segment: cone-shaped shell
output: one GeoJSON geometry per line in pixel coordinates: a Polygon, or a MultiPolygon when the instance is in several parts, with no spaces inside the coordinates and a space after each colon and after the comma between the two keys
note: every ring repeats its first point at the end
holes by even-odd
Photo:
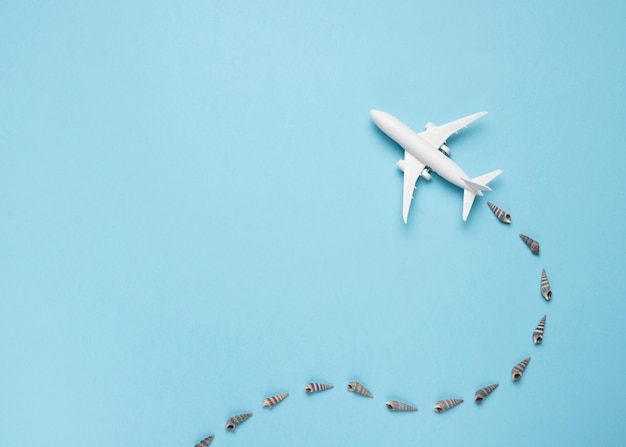
{"type": "Polygon", "coordinates": [[[492,203],[490,202],[486,202],[489,207],[500,221],[507,224],[510,224],[512,220],[510,214],[507,213],[503,210],[492,203]]]}
{"type": "Polygon", "coordinates": [[[545,314],[542,319],[541,319],[534,332],[533,333],[533,340],[535,344],[539,344],[542,342],[544,331],[546,318],[545,314]]]}
{"type": "Polygon", "coordinates": [[[499,385],[500,384],[493,384],[482,388],[477,391],[476,391],[474,400],[477,404],[481,404],[487,396],[493,392],[499,385]]]}
{"type": "Polygon", "coordinates": [[[520,233],[519,236],[530,249],[533,254],[538,255],[539,255],[540,251],[540,247],[538,242],[531,238],[525,235],[520,233]]]}
{"type": "Polygon", "coordinates": [[[239,424],[243,422],[249,418],[254,414],[251,413],[244,413],[246,414],[242,414],[235,416],[234,416],[228,419],[225,428],[226,430],[233,431],[236,429],[239,424]]]}
{"type": "Polygon", "coordinates": [[[541,293],[545,300],[549,301],[552,297],[552,293],[550,285],[545,269],[542,269],[541,280],[541,293]]]}
{"type": "Polygon", "coordinates": [[[391,401],[386,402],[386,406],[388,410],[393,411],[418,411],[418,409],[417,408],[407,404],[393,400],[391,401]]]}
{"type": "Polygon", "coordinates": [[[354,392],[370,398],[373,398],[373,394],[357,381],[352,381],[350,382],[349,382],[347,387],[348,391],[354,392]]]}
{"type": "Polygon", "coordinates": [[[307,393],[311,393],[323,391],[328,390],[334,388],[334,385],[315,383],[310,383],[308,384],[307,384],[305,388],[304,388],[307,393]]]}
{"type": "Polygon", "coordinates": [[[215,435],[213,434],[205,438],[195,445],[195,447],[208,447],[211,443],[215,437],[215,435]]]}
{"type": "Polygon", "coordinates": [[[517,381],[521,379],[524,371],[526,368],[528,364],[532,357],[528,357],[513,367],[512,372],[512,379],[513,381],[517,381]]]}
{"type": "Polygon", "coordinates": [[[272,407],[280,402],[290,395],[288,394],[290,393],[282,393],[277,395],[269,397],[264,400],[262,404],[263,407],[269,407],[269,409],[272,409],[272,407]]]}
{"type": "Polygon", "coordinates": [[[441,400],[435,405],[434,410],[435,412],[440,413],[441,413],[447,410],[464,402],[464,400],[460,399],[447,399],[445,400],[441,400]]]}

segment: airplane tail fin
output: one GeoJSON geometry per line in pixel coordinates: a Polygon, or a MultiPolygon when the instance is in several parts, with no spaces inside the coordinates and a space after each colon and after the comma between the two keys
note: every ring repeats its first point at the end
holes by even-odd
{"type": "Polygon", "coordinates": [[[487,187],[488,183],[502,173],[502,170],[498,170],[470,179],[472,180],[462,178],[463,182],[468,186],[468,189],[464,189],[463,208],[463,220],[466,221],[472,206],[475,198],[477,194],[481,196],[483,195],[482,191],[491,191],[491,188],[487,187]]]}

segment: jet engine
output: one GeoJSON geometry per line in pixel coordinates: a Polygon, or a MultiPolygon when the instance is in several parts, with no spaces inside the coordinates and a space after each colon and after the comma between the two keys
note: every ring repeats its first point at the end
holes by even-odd
{"type": "Polygon", "coordinates": [[[438,149],[442,152],[447,156],[449,157],[451,152],[449,148],[444,144],[438,149]]]}
{"type": "Polygon", "coordinates": [[[403,158],[396,163],[396,165],[400,171],[401,170],[403,173],[405,169],[405,161],[403,158]]]}

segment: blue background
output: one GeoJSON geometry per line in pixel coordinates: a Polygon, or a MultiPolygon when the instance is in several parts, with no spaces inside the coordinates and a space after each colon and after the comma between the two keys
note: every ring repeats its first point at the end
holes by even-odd
{"type": "Polygon", "coordinates": [[[625,341],[624,124],[626,117],[626,7],[619,1],[435,2],[228,1],[165,2],[2,1],[0,14],[0,445],[127,445],[190,446],[214,431],[221,446],[272,445],[620,445],[624,436],[625,341]],[[491,184],[494,191],[477,200],[467,222],[461,220],[462,192],[439,177],[419,181],[408,225],[401,219],[402,175],[394,166],[403,151],[372,124],[367,112],[373,108],[388,111],[419,131],[428,120],[439,124],[485,109],[489,114],[449,140],[453,159],[473,177],[500,167],[505,172],[491,184]],[[465,404],[439,416],[431,410],[438,399],[451,397],[465,398],[465,404]],[[256,414],[233,434],[223,430],[227,418],[245,410],[256,414]],[[383,406],[391,398],[419,406],[419,413],[394,414],[383,406]],[[471,401],[475,390],[496,381],[501,385],[480,408],[471,401]],[[538,292],[541,268],[547,269],[555,297],[547,304],[538,292]],[[533,358],[520,383],[510,382],[511,366],[530,354],[533,358]],[[485,204],[490,199],[513,215],[510,227],[499,223],[485,204]],[[286,390],[292,396],[271,411],[260,409],[263,398],[286,390]],[[372,400],[346,392],[346,382],[357,379],[375,393],[372,400]],[[533,346],[531,333],[543,314],[548,314],[544,344],[533,346]],[[302,389],[310,381],[333,383],[336,389],[309,397],[302,389]],[[520,231],[540,241],[543,253],[535,258],[518,238],[520,231]]]}

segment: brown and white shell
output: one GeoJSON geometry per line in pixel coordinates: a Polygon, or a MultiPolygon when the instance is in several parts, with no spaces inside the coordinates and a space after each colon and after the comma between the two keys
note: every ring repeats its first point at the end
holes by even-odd
{"type": "Polygon", "coordinates": [[[437,402],[434,408],[434,412],[441,413],[464,402],[464,400],[460,399],[447,399],[445,400],[441,400],[437,402]]]}
{"type": "Polygon", "coordinates": [[[481,404],[486,398],[486,397],[494,391],[499,385],[500,384],[493,384],[482,388],[477,391],[476,391],[474,399],[477,404],[481,404]]]}
{"type": "Polygon", "coordinates": [[[246,414],[242,414],[234,416],[228,419],[226,423],[225,429],[229,431],[234,431],[237,427],[240,424],[245,421],[253,415],[253,413],[244,413],[246,414]]]}
{"type": "Polygon", "coordinates": [[[506,213],[505,211],[498,207],[494,204],[490,202],[487,202],[487,204],[492,211],[499,220],[504,223],[509,224],[510,224],[512,220],[510,214],[506,213]]]}
{"type": "Polygon", "coordinates": [[[525,235],[520,233],[519,236],[530,249],[533,254],[538,255],[539,255],[540,251],[540,247],[538,242],[531,238],[525,235]]]}
{"type": "Polygon", "coordinates": [[[512,379],[513,381],[517,381],[521,379],[524,371],[526,368],[531,359],[531,357],[527,357],[527,358],[523,360],[513,367],[512,372],[512,379]]]}
{"type": "Polygon", "coordinates": [[[313,393],[328,390],[334,388],[334,385],[315,383],[309,383],[304,388],[307,393],[313,393]]]}
{"type": "Polygon", "coordinates": [[[541,280],[540,288],[542,296],[543,296],[546,301],[549,301],[552,297],[552,293],[550,285],[545,269],[542,269],[541,280]]]}
{"type": "Polygon", "coordinates": [[[418,411],[418,409],[417,408],[405,403],[400,402],[393,400],[386,402],[386,406],[388,410],[393,411],[418,411]]]}
{"type": "Polygon", "coordinates": [[[272,409],[274,405],[278,404],[279,403],[287,397],[289,396],[289,393],[282,393],[277,395],[269,397],[264,400],[262,404],[263,407],[269,407],[269,409],[272,409]]]}
{"type": "Polygon", "coordinates": [[[544,331],[546,319],[546,315],[544,315],[538,324],[536,328],[533,333],[533,340],[535,344],[539,344],[542,342],[543,338],[544,331]]]}
{"type": "Polygon", "coordinates": [[[208,447],[211,443],[215,437],[215,435],[213,434],[205,438],[196,444],[195,447],[208,447]]]}
{"type": "Polygon", "coordinates": [[[357,381],[352,381],[348,383],[347,387],[348,391],[354,392],[367,397],[372,398],[374,398],[373,397],[372,393],[357,381]]]}

